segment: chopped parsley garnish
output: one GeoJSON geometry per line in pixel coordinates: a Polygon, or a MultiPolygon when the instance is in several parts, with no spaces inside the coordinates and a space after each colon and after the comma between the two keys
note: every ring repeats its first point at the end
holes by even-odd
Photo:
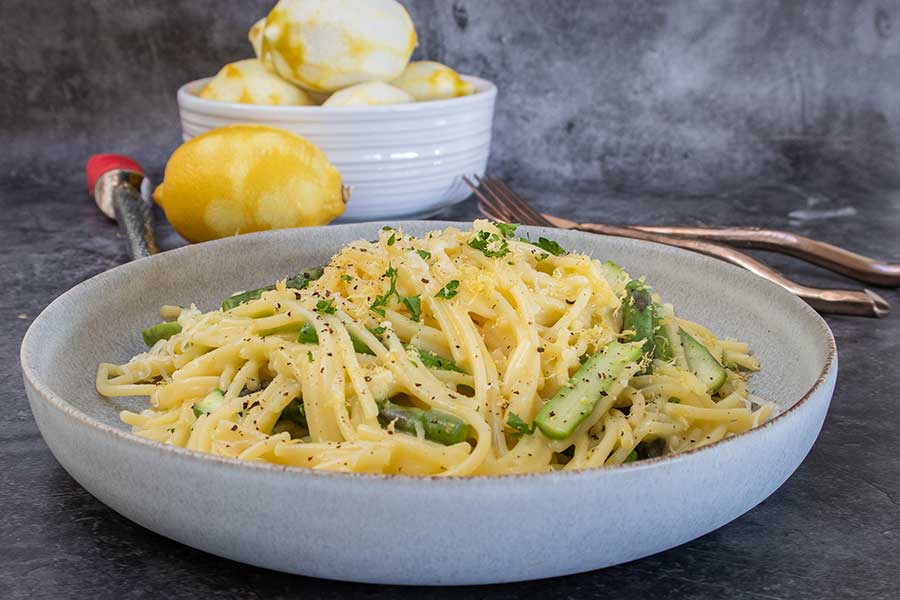
{"type": "Polygon", "coordinates": [[[528,242],[555,256],[562,256],[568,252],[555,241],[544,237],[539,237],[538,242],[528,242]]]}
{"type": "Polygon", "coordinates": [[[494,224],[506,238],[513,239],[516,229],[520,226],[516,223],[499,223],[494,223],[494,224]]]}
{"type": "Polygon", "coordinates": [[[299,343],[314,344],[318,344],[319,341],[317,333],[314,327],[309,323],[304,323],[304,325],[300,328],[297,341],[299,343]]]}
{"type": "Polygon", "coordinates": [[[382,231],[391,231],[394,229],[386,224],[384,227],[383,225],[382,231]]]}
{"type": "Polygon", "coordinates": [[[523,419],[516,414],[511,412],[509,415],[507,422],[507,426],[511,428],[514,432],[512,435],[517,438],[534,433],[536,426],[533,422],[530,426],[523,419]]]}
{"type": "Polygon", "coordinates": [[[315,310],[322,313],[329,314],[333,314],[336,312],[336,308],[334,305],[334,298],[326,300],[320,300],[316,303],[315,310]]]}
{"type": "Polygon", "coordinates": [[[415,348],[409,345],[404,345],[408,350],[413,349],[419,356],[422,363],[426,368],[451,371],[463,373],[464,371],[451,360],[445,358],[421,348],[415,348]]]}
{"type": "Polygon", "coordinates": [[[442,288],[438,292],[434,297],[445,299],[450,299],[458,294],[459,280],[451,280],[442,288]]]}
{"type": "Polygon", "coordinates": [[[379,326],[374,328],[370,328],[369,330],[373,335],[378,336],[382,335],[387,329],[387,328],[383,326],[379,326]]]}
{"type": "Polygon", "coordinates": [[[374,353],[364,342],[360,340],[354,335],[350,334],[350,339],[355,352],[361,354],[374,355],[374,353]]]}
{"type": "Polygon", "coordinates": [[[308,286],[310,282],[322,276],[322,269],[308,269],[286,280],[285,283],[287,288],[296,289],[304,289],[308,286]]]}
{"type": "Polygon", "coordinates": [[[668,399],[668,402],[671,403],[679,404],[681,401],[681,399],[673,396],[668,399]]]}
{"type": "Polygon", "coordinates": [[[396,296],[398,301],[402,303],[406,306],[410,313],[412,320],[416,321],[420,321],[421,304],[419,295],[406,297],[402,296],[397,292],[396,287],[398,272],[394,267],[390,266],[382,276],[389,278],[390,286],[387,292],[380,296],[376,297],[375,301],[370,306],[370,310],[382,316],[386,315],[385,309],[393,296],[396,296]]]}
{"type": "Polygon", "coordinates": [[[509,253],[509,246],[506,239],[496,234],[485,231],[478,231],[474,237],[468,243],[469,246],[480,251],[487,257],[502,257],[509,253]]]}
{"type": "Polygon", "coordinates": [[[311,351],[308,351],[307,354],[308,359],[309,363],[313,363],[314,361],[313,355],[311,351]]]}
{"type": "Polygon", "coordinates": [[[396,285],[398,273],[394,267],[390,266],[383,275],[383,277],[388,277],[390,282],[389,290],[383,295],[376,297],[375,301],[370,306],[370,310],[384,317],[386,314],[385,309],[392,296],[396,294],[396,285]]]}
{"type": "Polygon", "coordinates": [[[421,307],[420,296],[416,295],[414,296],[404,297],[400,297],[401,301],[408,308],[412,320],[418,322],[420,319],[420,311],[421,307]]]}
{"type": "Polygon", "coordinates": [[[638,456],[637,452],[634,450],[629,453],[629,454],[624,461],[625,463],[637,461],[639,457],[638,456]]]}
{"type": "Polygon", "coordinates": [[[427,261],[431,259],[432,256],[431,253],[425,250],[417,250],[418,255],[423,259],[427,261]]]}
{"type": "Polygon", "coordinates": [[[345,274],[341,276],[341,279],[344,281],[349,282],[353,281],[353,277],[351,275],[345,274]]]}
{"type": "Polygon", "coordinates": [[[387,243],[387,246],[393,246],[396,240],[396,234],[392,232],[386,243],[387,243]]]}

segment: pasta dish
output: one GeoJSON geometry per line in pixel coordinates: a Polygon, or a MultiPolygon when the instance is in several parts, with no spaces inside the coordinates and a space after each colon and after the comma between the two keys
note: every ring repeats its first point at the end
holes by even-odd
{"type": "Polygon", "coordinates": [[[477,220],[469,231],[450,228],[417,238],[386,226],[375,241],[358,241],[344,247],[322,268],[310,268],[267,287],[230,295],[217,310],[163,306],[163,322],[142,331],[148,349],[124,364],[100,364],[95,387],[104,396],[149,396],[149,406],[140,412],[122,411],[121,418],[136,434],[155,441],[222,456],[324,470],[416,475],[485,475],[593,468],[614,465],[698,448],[757,426],[771,416],[774,406],[749,393],[747,378],[760,367],[743,342],[721,339],[701,325],[683,319],[642,279],[634,279],[616,264],[566,250],[547,238],[532,240],[517,235],[516,226],[477,220]]]}

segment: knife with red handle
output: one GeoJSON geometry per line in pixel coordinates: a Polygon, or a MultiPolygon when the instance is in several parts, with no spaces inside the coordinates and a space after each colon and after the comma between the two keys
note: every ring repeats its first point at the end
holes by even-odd
{"type": "Polygon", "coordinates": [[[89,192],[102,212],[117,222],[121,231],[127,240],[129,256],[132,260],[152,255],[158,252],[153,233],[152,209],[141,193],[141,185],[145,178],[143,169],[136,161],[123,155],[107,154],[99,154],[90,157],[86,166],[86,173],[89,192]]]}

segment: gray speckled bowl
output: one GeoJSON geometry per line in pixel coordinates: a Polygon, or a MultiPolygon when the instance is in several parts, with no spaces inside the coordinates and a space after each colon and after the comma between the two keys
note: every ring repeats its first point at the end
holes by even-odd
{"type": "MultiPolygon", "coordinates": [[[[642,242],[563,231],[533,231],[559,240],[566,247],[618,262],[634,275],[644,275],[682,315],[709,325],[719,334],[749,341],[764,370],[751,381],[754,392],[777,402],[783,413],[760,428],[690,453],[606,469],[537,475],[445,479],[323,473],[218,458],[147,441],[132,435],[116,416],[121,408],[139,409],[143,399],[102,399],[94,389],[95,368],[100,361],[125,361],[142,347],[139,331],[157,320],[159,305],[191,303],[210,309],[233,290],[252,288],[307,266],[324,263],[344,242],[375,236],[382,222],[332,227],[267,232],[182,248],[110,270],[80,284],[54,301],[32,324],[22,344],[21,359],[28,399],[45,441],[64,468],[91,493],[127,518],[170,538],[217,555],[273,569],[326,578],[382,583],[463,584],[526,580],[586,571],[631,560],[681,544],[723,525],[755,506],[780,486],[802,461],[819,433],[833,391],[837,369],[836,350],[828,327],[808,306],[780,288],[735,267],[685,251],[642,242]]],[[[438,222],[399,223],[406,232],[418,234],[450,224],[438,222]]]]}

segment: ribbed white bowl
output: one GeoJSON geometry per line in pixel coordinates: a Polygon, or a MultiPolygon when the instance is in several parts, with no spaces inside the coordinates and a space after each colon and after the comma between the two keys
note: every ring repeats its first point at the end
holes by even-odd
{"type": "Polygon", "coordinates": [[[491,82],[476,77],[464,76],[477,89],[474,95],[447,100],[370,107],[264,106],[206,100],[196,95],[209,79],[196,80],[181,87],[177,93],[183,137],[187,140],[210,129],[238,123],[253,123],[279,127],[302,135],[320,147],[340,172],[345,185],[351,188],[351,196],[345,212],[337,222],[355,222],[382,219],[417,218],[433,214],[468,197],[471,193],[460,178],[464,175],[483,175],[489,154],[496,88],[491,82]]]}

